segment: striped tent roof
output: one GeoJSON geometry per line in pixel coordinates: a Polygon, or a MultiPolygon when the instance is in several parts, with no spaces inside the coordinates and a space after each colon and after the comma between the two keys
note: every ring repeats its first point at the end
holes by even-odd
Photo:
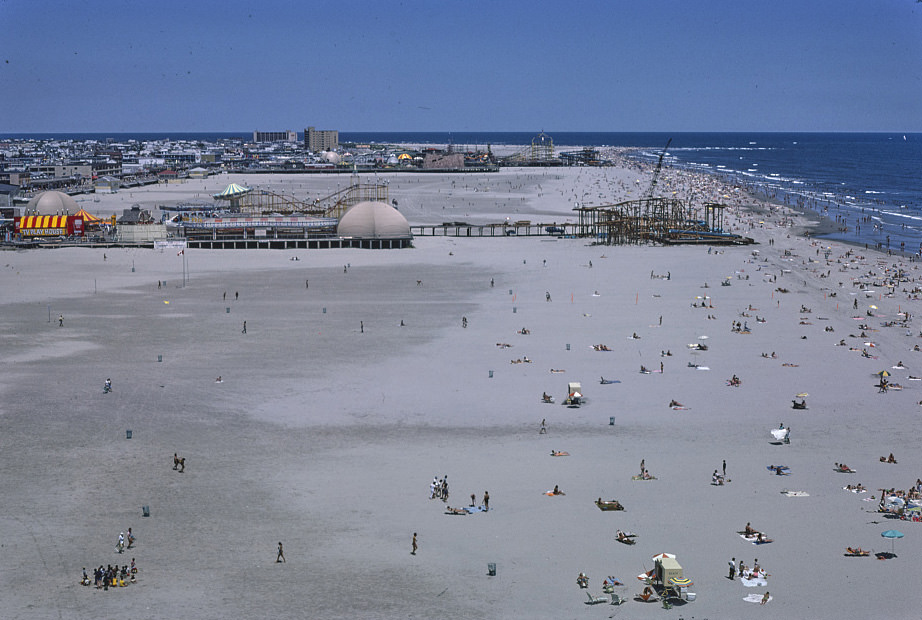
{"type": "Polygon", "coordinates": [[[670,578],[670,583],[678,587],[687,587],[694,584],[692,581],[686,578],[670,578]]]}
{"type": "Polygon", "coordinates": [[[252,188],[245,187],[232,182],[221,192],[213,195],[213,198],[218,199],[226,199],[238,197],[252,191],[252,188]]]}
{"type": "Polygon", "coordinates": [[[91,214],[84,209],[81,209],[74,215],[80,218],[81,216],[86,223],[94,223],[102,221],[101,218],[95,216],[91,214]]]}

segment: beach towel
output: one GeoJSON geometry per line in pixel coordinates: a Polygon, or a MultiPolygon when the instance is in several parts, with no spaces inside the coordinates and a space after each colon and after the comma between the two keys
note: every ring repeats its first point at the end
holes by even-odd
{"type": "MultiPolygon", "coordinates": [[[[757,603],[761,603],[762,599],[762,595],[756,594],[751,594],[746,596],[743,600],[747,602],[757,603]]],[[[773,596],[769,596],[768,601],[769,602],[773,600],[773,596]]]]}
{"type": "Polygon", "coordinates": [[[750,578],[740,577],[741,584],[745,587],[763,587],[768,585],[767,580],[761,577],[756,576],[750,578]]]}
{"type": "Polygon", "coordinates": [[[656,480],[657,478],[653,476],[644,477],[640,475],[634,475],[633,477],[632,475],[632,480],[642,480],[640,481],[647,480],[656,480]]]}
{"type": "Polygon", "coordinates": [[[788,497],[808,497],[810,494],[804,491],[786,490],[782,490],[780,493],[788,497]]]}
{"type": "Polygon", "coordinates": [[[748,537],[744,534],[740,534],[740,537],[748,542],[758,545],[771,543],[774,540],[767,538],[763,533],[763,540],[760,542],[757,535],[749,536],[748,537]]]}
{"type": "Polygon", "coordinates": [[[674,410],[687,410],[690,408],[683,406],[672,406],[674,407],[670,407],[674,410]]]}

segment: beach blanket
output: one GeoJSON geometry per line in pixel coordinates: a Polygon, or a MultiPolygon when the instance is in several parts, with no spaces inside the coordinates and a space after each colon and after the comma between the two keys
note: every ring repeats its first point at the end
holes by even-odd
{"type": "Polygon", "coordinates": [[[786,466],[780,466],[770,465],[765,468],[774,474],[777,474],[778,470],[780,470],[780,475],[790,475],[790,469],[786,466]]]}
{"type": "Polygon", "coordinates": [[[553,490],[549,490],[544,493],[544,494],[548,496],[560,496],[565,495],[565,493],[561,491],[555,494],[553,490]]]}
{"type": "Polygon", "coordinates": [[[773,542],[773,539],[767,538],[763,533],[763,540],[760,542],[758,539],[758,535],[748,536],[748,537],[744,534],[740,534],[740,537],[750,543],[758,545],[763,544],[767,544],[773,542]]]}
{"type": "Polygon", "coordinates": [[[804,491],[786,490],[786,489],[781,491],[781,495],[782,494],[788,497],[808,497],[810,494],[804,491]]]}
{"type": "Polygon", "coordinates": [[[696,366],[696,368],[697,370],[706,371],[710,370],[710,368],[706,366],[696,366]]]}
{"type": "Polygon", "coordinates": [[[745,587],[763,587],[768,585],[768,581],[760,576],[755,576],[750,578],[740,577],[741,584],[745,587]]]}
{"type": "Polygon", "coordinates": [[[856,488],[850,488],[846,487],[842,487],[843,489],[857,494],[866,493],[866,489],[862,489],[860,490],[856,488]]]}
{"type": "Polygon", "coordinates": [[[674,410],[687,410],[690,408],[683,406],[672,406],[674,407],[670,407],[674,410]]]}
{"type": "Polygon", "coordinates": [[[556,457],[566,456],[570,456],[569,452],[563,451],[555,451],[551,453],[551,456],[556,457]]]}
{"type": "Polygon", "coordinates": [[[642,480],[640,481],[647,480],[656,480],[657,478],[653,476],[650,476],[644,477],[640,475],[634,475],[633,477],[632,475],[632,480],[642,480]]]}
{"type": "MultiPolygon", "coordinates": [[[[761,603],[762,599],[762,595],[756,594],[751,594],[746,596],[743,600],[747,602],[757,603],[761,603]]],[[[768,601],[769,602],[773,600],[773,596],[769,596],[768,601]]]]}

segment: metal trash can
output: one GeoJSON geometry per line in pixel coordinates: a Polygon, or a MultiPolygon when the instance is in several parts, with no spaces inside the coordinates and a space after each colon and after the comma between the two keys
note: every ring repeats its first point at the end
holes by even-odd
{"type": "Polygon", "coordinates": [[[610,419],[609,424],[611,425],[615,425],[615,418],[613,415],[610,419]]]}
{"type": "Polygon", "coordinates": [[[494,372],[493,370],[489,370],[489,378],[493,378],[494,374],[494,372]]]}
{"type": "Polygon", "coordinates": [[[145,517],[149,517],[150,515],[150,511],[149,506],[145,505],[146,506],[142,506],[142,516],[145,517]]]}
{"type": "Polygon", "coordinates": [[[161,362],[162,362],[162,355],[158,355],[158,360],[156,361],[161,362]]]}
{"type": "Polygon", "coordinates": [[[494,563],[488,563],[488,575],[491,576],[495,576],[496,574],[496,564],[494,563]]]}
{"type": "Polygon", "coordinates": [[[127,431],[126,429],[126,439],[131,439],[132,437],[132,430],[128,429],[127,431]]]}
{"type": "Polygon", "coordinates": [[[568,342],[568,344],[566,344],[566,349],[567,351],[571,350],[571,346],[568,342]]]}
{"type": "Polygon", "coordinates": [[[230,307],[226,307],[226,313],[230,313],[230,307]]]}

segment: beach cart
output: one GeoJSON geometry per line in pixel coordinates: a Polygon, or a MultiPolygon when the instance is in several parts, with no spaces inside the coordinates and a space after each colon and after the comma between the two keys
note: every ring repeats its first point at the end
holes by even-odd
{"type": "Polygon", "coordinates": [[[665,586],[669,584],[672,579],[682,580],[683,576],[683,569],[674,557],[657,557],[654,562],[654,570],[655,580],[665,586]]]}
{"type": "Polygon", "coordinates": [[[578,407],[584,402],[581,385],[579,382],[569,382],[567,385],[567,396],[563,403],[565,405],[574,407],[578,407]]]}

